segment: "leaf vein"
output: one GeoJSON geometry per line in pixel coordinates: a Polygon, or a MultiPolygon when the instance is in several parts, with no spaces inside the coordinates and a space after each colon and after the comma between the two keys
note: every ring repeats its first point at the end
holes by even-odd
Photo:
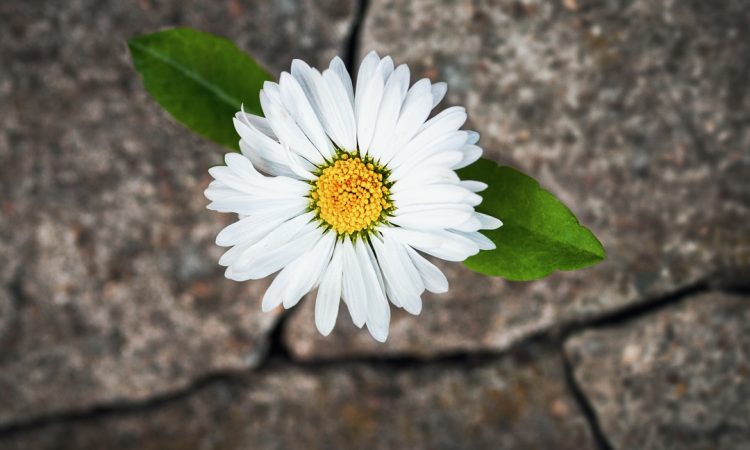
{"type": "Polygon", "coordinates": [[[159,52],[136,41],[131,41],[131,45],[160,61],[176,69],[192,80],[212,93],[223,102],[237,111],[242,102],[233,97],[220,88],[206,81],[202,78],[194,71],[183,65],[171,58],[159,52]]]}

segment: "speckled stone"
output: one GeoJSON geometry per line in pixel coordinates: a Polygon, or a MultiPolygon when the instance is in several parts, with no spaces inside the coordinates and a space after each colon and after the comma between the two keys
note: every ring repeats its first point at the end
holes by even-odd
{"type": "Polygon", "coordinates": [[[533,348],[491,361],[451,361],[422,365],[367,365],[355,364],[302,368],[274,366],[259,373],[214,383],[185,398],[147,409],[69,421],[0,438],[0,447],[7,449],[157,449],[318,449],[346,448],[369,449],[580,449],[596,448],[576,404],[565,390],[559,355],[546,349],[533,348]]]}
{"type": "Polygon", "coordinates": [[[745,449],[750,443],[750,298],[709,292],[628,324],[584,332],[571,338],[565,347],[573,366],[575,377],[594,409],[603,431],[615,449],[745,449]]]}
{"type": "Polygon", "coordinates": [[[360,53],[374,49],[412,67],[412,79],[423,77],[449,82],[446,104],[466,105],[472,129],[479,131],[486,156],[528,172],[565,202],[600,238],[607,251],[607,260],[593,268],[572,273],[560,273],[533,283],[510,283],[484,278],[456,265],[448,271],[452,289],[443,296],[426,296],[421,317],[395,314],[388,343],[380,345],[349,324],[348,314],[342,310],[333,339],[322,338],[315,332],[311,301],[292,320],[285,336],[296,357],[323,358],[354,354],[437,354],[469,349],[501,349],[532,334],[642,303],[695,284],[746,284],[750,267],[750,95],[747,85],[750,46],[750,3],[743,1],[607,1],[467,0],[417,1],[372,0],[364,26],[360,53]]]}
{"type": "Polygon", "coordinates": [[[260,297],[266,282],[239,284],[225,280],[217,261],[222,250],[214,245],[215,234],[232,218],[205,210],[203,192],[210,180],[206,169],[222,162],[222,149],[195,136],[177,124],[148,97],[130,63],[125,39],[171,25],[187,25],[225,35],[256,56],[275,73],[287,67],[294,56],[319,64],[340,52],[354,12],[348,1],[220,1],[134,2],[73,0],[64,2],[1,2],[0,15],[0,259],[0,426],[56,413],[81,411],[97,405],[137,401],[177,390],[208,374],[254,367],[264,355],[277,314],[260,313],[260,297]]]}

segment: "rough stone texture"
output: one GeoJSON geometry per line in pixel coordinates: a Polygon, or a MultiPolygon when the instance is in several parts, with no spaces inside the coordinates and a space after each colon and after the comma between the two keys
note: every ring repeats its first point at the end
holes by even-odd
{"type": "Polygon", "coordinates": [[[276,72],[288,67],[294,55],[318,64],[339,53],[352,22],[353,9],[349,1],[220,1],[129,2],[76,0],[63,2],[0,2],[0,225],[0,426],[62,411],[77,411],[96,405],[143,399],[179,389],[208,373],[253,367],[264,353],[276,315],[259,312],[259,297],[266,283],[235,284],[224,279],[216,262],[221,252],[212,242],[217,232],[230,218],[207,211],[202,193],[209,181],[207,168],[221,162],[222,150],[175,124],[146,94],[130,63],[125,44],[126,38],[172,25],[187,25],[228,36],[276,72]]]}
{"type": "Polygon", "coordinates": [[[425,76],[450,83],[447,103],[467,106],[472,128],[480,131],[487,156],[525,170],[560,197],[602,240],[609,258],[590,270],[554,275],[539,283],[513,284],[484,278],[460,267],[450,269],[451,292],[438,297],[427,296],[421,317],[395,316],[387,345],[379,346],[349,325],[346,311],[341,314],[334,340],[316,336],[309,302],[291,322],[286,338],[296,356],[310,358],[363,353],[430,354],[468,349],[504,348],[530,334],[568,322],[584,320],[703,282],[717,284],[746,282],[750,267],[750,166],[750,94],[747,88],[750,56],[750,3],[741,0],[712,2],[699,0],[567,1],[426,1],[372,0],[364,27],[360,53],[375,49],[411,66],[413,79],[425,76]]]}
{"type": "Polygon", "coordinates": [[[593,406],[603,431],[616,449],[741,449],[750,446],[750,309],[750,298],[709,292],[626,325],[588,331],[573,337],[565,345],[573,366],[576,380],[593,406]]]}
{"type": "Polygon", "coordinates": [[[249,374],[239,379],[211,384],[190,397],[135,413],[115,414],[89,420],[76,420],[0,438],[0,448],[15,449],[181,449],[216,448],[229,449],[346,448],[369,449],[454,449],[477,448],[508,449],[595,449],[584,419],[565,389],[559,355],[546,349],[530,348],[524,352],[491,361],[443,363],[404,367],[360,365],[302,368],[270,368],[258,374],[249,374]]]}

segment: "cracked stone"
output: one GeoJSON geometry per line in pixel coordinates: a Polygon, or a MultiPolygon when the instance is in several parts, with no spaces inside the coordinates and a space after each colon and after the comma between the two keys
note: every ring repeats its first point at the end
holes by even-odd
{"type": "Polygon", "coordinates": [[[0,7],[0,99],[4,112],[0,117],[0,396],[0,426],[107,404],[137,401],[181,389],[207,374],[255,367],[267,349],[269,332],[278,314],[261,314],[259,304],[267,282],[240,284],[225,280],[217,263],[221,251],[212,241],[231,218],[205,210],[203,192],[210,180],[206,169],[221,163],[224,150],[195,136],[177,124],[148,97],[130,63],[124,40],[171,25],[186,25],[227,36],[275,72],[288,68],[293,56],[321,64],[340,51],[353,19],[353,7],[346,1],[225,2],[185,1],[127,3],[114,1],[75,0],[67,2],[3,2],[0,7]]]}
{"type": "Polygon", "coordinates": [[[462,0],[418,1],[372,0],[363,28],[360,55],[373,49],[411,67],[413,80],[423,77],[449,82],[446,104],[466,105],[472,129],[479,131],[486,156],[528,172],[559,197],[600,237],[607,251],[607,260],[595,267],[573,273],[560,273],[533,283],[509,283],[475,274],[458,265],[447,270],[452,288],[445,296],[426,295],[420,318],[394,313],[388,342],[382,346],[349,324],[348,314],[343,309],[332,337],[319,337],[314,327],[312,301],[308,301],[290,322],[284,337],[296,357],[313,359],[365,354],[432,355],[467,350],[503,349],[531,335],[572,322],[580,322],[700,284],[729,285],[745,283],[750,269],[750,149],[750,93],[746,82],[750,52],[750,3],[739,0],[721,2],[687,1],[601,1],[571,2],[462,0]]]}
{"type": "Polygon", "coordinates": [[[281,448],[420,448],[443,449],[476,448],[511,449],[596,449],[585,420],[566,388],[559,354],[547,348],[530,347],[514,354],[486,361],[465,361],[403,366],[344,364],[315,367],[272,366],[262,372],[213,383],[175,401],[142,410],[69,420],[0,438],[3,449],[116,449],[281,448]]]}
{"type": "Polygon", "coordinates": [[[628,323],[584,332],[569,339],[565,347],[574,369],[575,378],[594,409],[603,432],[616,449],[732,449],[747,448],[750,436],[750,298],[718,293],[708,293],[688,299],[677,305],[628,323]]]}

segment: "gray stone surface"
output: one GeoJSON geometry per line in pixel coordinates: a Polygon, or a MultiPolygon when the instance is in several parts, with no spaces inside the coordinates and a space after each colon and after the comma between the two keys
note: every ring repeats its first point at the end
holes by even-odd
{"type": "Polygon", "coordinates": [[[742,282],[750,271],[750,116],[750,94],[747,88],[750,56],[750,3],[743,1],[574,1],[372,0],[366,17],[360,53],[374,49],[412,67],[413,78],[425,76],[450,83],[446,104],[467,105],[472,129],[480,131],[487,156],[526,171],[557,195],[601,238],[609,258],[590,270],[556,274],[543,281],[523,285],[490,280],[459,267],[450,270],[451,292],[440,297],[427,297],[421,317],[396,316],[387,345],[376,345],[349,326],[347,313],[341,313],[334,340],[317,337],[309,303],[291,322],[285,337],[296,356],[310,358],[365,353],[432,354],[467,349],[504,348],[530,334],[566,323],[585,320],[700,283],[731,284],[742,282]]]}
{"type": "Polygon", "coordinates": [[[615,449],[744,449],[750,447],[750,298],[715,293],[696,296],[677,305],[627,324],[588,331],[573,337],[566,343],[566,349],[574,369],[575,377],[594,409],[602,429],[615,449]]]}
{"type": "Polygon", "coordinates": [[[327,449],[331,448],[382,449],[452,449],[481,448],[504,449],[595,449],[584,419],[565,389],[559,356],[547,349],[530,348],[526,351],[492,361],[472,362],[459,361],[402,367],[352,364],[305,368],[274,367],[227,382],[218,382],[204,388],[187,398],[132,413],[113,414],[90,419],[74,420],[0,438],[0,447],[7,449],[171,449],[221,448],[226,449],[327,449]]]}
{"type": "Polygon", "coordinates": [[[221,250],[212,243],[217,232],[231,218],[206,211],[202,192],[210,181],[206,169],[221,162],[223,151],[175,124],[146,94],[129,61],[125,44],[126,38],[172,25],[187,25],[225,35],[252,52],[275,73],[287,67],[294,55],[319,64],[339,52],[352,21],[353,9],[348,1],[222,2],[205,1],[135,2],[73,0],[64,2],[0,2],[0,258],[0,426],[60,412],[80,411],[101,404],[137,401],[180,389],[206,374],[254,367],[264,354],[277,314],[261,314],[259,300],[266,283],[238,284],[224,280],[217,262],[221,250]]]}

